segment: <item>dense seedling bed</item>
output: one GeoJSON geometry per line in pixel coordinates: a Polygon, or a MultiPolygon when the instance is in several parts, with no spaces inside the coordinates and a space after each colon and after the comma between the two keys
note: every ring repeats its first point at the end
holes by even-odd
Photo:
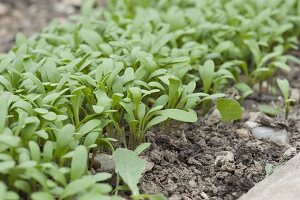
{"type": "MultiPolygon", "coordinates": [[[[86,0],[81,9],[81,13],[76,23],[66,23],[62,25],[52,23],[41,32],[28,39],[21,34],[17,34],[15,47],[8,53],[0,56],[0,195],[5,199],[117,199],[120,191],[130,191],[133,199],[165,199],[160,195],[141,195],[137,184],[146,167],[146,162],[137,156],[151,145],[145,141],[145,133],[155,126],[159,126],[164,130],[170,130],[171,120],[193,123],[197,121],[198,114],[206,113],[215,103],[224,121],[230,122],[242,117],[242,109],[239,103],[253,93],[253,88],[257,86],[261,89],[263,81],[274,82],[272,78],[278,69],[289,71],[288,61],[299,63],[296,57],[284,54],[289,50],[297,48],[300,31],[300,3],[296,0],[219,0],[209,1],[187,0],[163,0],[159,1],[135,0],[122,1],[116,0],[108,1],[106,8],[93,9],[93,0],[86,0]],[[98,151],[110,152],[115,163],[115,176],[106,172],[92,173],[93,163],[91,157],[98,151]],[[234,98],[225,92],[232,87],[240,93],[234,98]]],[[[287,116],[289,110],[288,81],[278,79],[277,83],[284,97],[287,116]]]]}

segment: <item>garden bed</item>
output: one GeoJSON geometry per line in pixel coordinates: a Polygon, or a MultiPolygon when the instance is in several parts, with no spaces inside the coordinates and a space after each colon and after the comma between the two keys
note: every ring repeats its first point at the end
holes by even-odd
{"type": "MultiPolygon", "coordinates": [[[[242,103],[245,110],[242,119],[234,122],[224,123],[214,107],[210,108],[208,114],[201,116],[202,110],[198,113],[200,117],[196,123],[167,122],[167,126],[156,126],[146,133],[146,140],[151,143],[150,149],[142,154],[142,158],[148,161],[149,167],[142,177],[139,187],[142,193],[153,194],[161,193],[171,200],[195,200],[199,199],[226,200],[237,199],[270,174],[275,169],[293,157],[300,150],[300,112],[299,99],[300,73],[299,66],[290,64],[292,71],[288,74],[279,70],[272,79],[288,77],[296,101],[291,109],[288,120],[283,119],[283,112],[276,117],[270,118],[271,124],[264,123],[260,125],[275,129],[274,124],[284,125],[287,130],[289,139],[288,144],[278,144],[268,139],[256,139],[251,132],[252,128],[247,127],[247,123],[253,115],[258,115],[258,106],[262,104],[272,106],[283,107],[283,99],[277,94],[255,88],[253,94],[242,103]]],[[[48,1],[29,1],[13,4],[8,0],[0,4],[7,9],[2,16],[4,20],[0,22],[3,28],[0,34],[4,39],[0,41],[0,53],[6,52],[12,47],[14,39],[12,36],[15,31],[23,31],[28,36],[39,30],[48,23],[50,19],[65,20],[67,15],[79,13],[78,4],[68,4],[72,1],[54,1],[50,5],[48,1]],[[38,7],[42,8],[40,22],[35,23],[33,16],[38,7]],[[22,19],[19,24],[10,23],[17,19],[22,19]],[[26,15],[26,8],[31,8],[26,15]]],[[[237,91],[228,89],[225,96],[235,97],[237,91]]],[[[291,54],[299,57],[299,52],[294,50],[291,54]]],[[[98,171],[102,169],[96,168],[92,170],[98,171]]],[[[125,192],[124,197],[129,193],[125,192]]],[[[85,47],[84,51],[89,49],[85,47]]]]}
{"type": "MultiPolygon", "coordinates": [[[[287,124],[289,136],[289,145],[279,145],[267,139],[257,139],[252,136],[251,129],[247,127],[246,123],[253,112],[257,114],[258,106],[262,104],[273,106],[282,104],[282,100],[279,96],[261,95],[256,94],[244,102],[245,111],[244,116],[239,122],[231,123],[222,123],[216,115],[212,114],[214,110],[201,119],[195,124],[174,124],[170,130],[157,130],[148,133],[148,137],[152,144],[150,151],[146,155],[147,160],[155,164],[153,169],[147,172],[143,178],[141,184],[141,188],[146,192],[156,193],[160,192],[164,194],[172,200],[189,199],[211,199],[215,200],[232,199],[236,199],[240,197],[248,191],[256,184],[272,173],[278,167],[283,165],[300,151],[300,111],[299,101],[293,106],[289,116],[289,120],[285,121],[282,117],[273,117],[270,123],[283,122],[287,124]]],[[[292,65],[292,71],[288,76],[293,90],[299,91],[299,71],[300,67],[297,65],[292,65]]],[[[276,76],[286,76],[288,75],[280,73],[276,76]]],[[[293,55],[299,55],[296,51],[293,55]]]]}
{"type": "MultiPolygon", "coordinates": [[[[146,159],[154,163],[153,169],[145,174],[141,183],[141,188],[146,192],[156,193],[161,192],[171,199],[175,200],[184,199],[236,199],[253,187],[257,183],[265,178],[267,165],[275,167],[284,163],[294,155],[284,153],[291,147],[278,145],[266,139],[255,139],[249,134],[240,133],[236,130],[243,128],[243,123],[226,124],[222,123],[210,123],[207,118],[198,121],[195,125],[183,124],[174,126],[170,131],[160,131],[153,133],[148,133],[150,140],[153,144],[149,153],[146,159]]],[[[292,135],[291,140],[291,146],[299,148],[299,123],[296,125],[290,126],[292,135]]]]}

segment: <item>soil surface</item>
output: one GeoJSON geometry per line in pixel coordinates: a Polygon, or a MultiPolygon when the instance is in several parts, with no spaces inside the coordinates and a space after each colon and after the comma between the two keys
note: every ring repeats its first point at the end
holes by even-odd
{"type": "MultiPolygon", "coordinates": [[[[280,95],[269,92],[275,89],[271,87],[269,91],[262,94],[255,93],[242,103],[245,110],[243,119],[234,123],[222,123],[215,114],[211,112],[194,124],[174,124],[170,130],[154,130],[147,134],[148,139],[152,144],[150,151],[146,155],[147,161],[154,163],[153,169],[147,172],[141,182],[141,187],[144,192],[149,193],[162,193],[167,196],[169,200],[196,200],[200,199],[223,200],[229,200],[236,199],[249,190],[257,183],[263,179],[278,167],[293,157],[296,153],[300,151],[300,118],[299,91],[300,81],[299,77],[300,73],[300,66],[290,63],[292,71],[287,74],[279,71],[276,77],[288,78],[291,86],[290,90],[291,98],[295,100],[293,107],[291,109],[288,120],[284,120],[284,112],[275,117],[269,118],[270,121],[259,125],[277,129],[273,126],[285,124],[289,137],[289,144],[283,145],[279,145],[267,139],[255,139],[251,133],[250,128],[246,127],[246,121],[254,115],[258,113],[258,105],[264,104],[283,108],[283,101],[280,95]]],[[[300,51],[290,53],[300,58],[300,51]]],[[[271,85],[276,86],[275,80],[271,85]]]]}
{"type": "MultiPolygon", "coordinates": [[[[146,173],[141,183],[141,187],[145,192],[152,193],[163,193],[172,200],[205,199],[223,200],[224,199],[236,199],[251,188],[256,183],[262,180],[266,175],[265,167],[268,164],[274,167],[290,159],[293,155],[282,156],[289,147],[285,146],[280,146],[266,139],[262,140],[255,139],[248,135],[241,135],[241,133],[237,133],[237,129],[242,127],[242,123],[230,124],[221,123],[211,124],[207,119],[203,119],[192,125],[186,124],[177,125],[169,132],[148,133],[148,137],[152,144],[151,149],[147,156],[147,160],[155,164],[152,170],[146,173]]],[[[292,132],[292,137],[294,142],[292,145],[296,145],[295,141],[299,139],[298,132],[292,132]]]]}
{"type": "MultiPolygon", "coordinates": [[[[280,146],[266,139],[254,139],[250,133],[244,127],[246,118],[236,123],[221,123],[215,116],[208,115],[194,124],[174,124],[167,130],[155,130],[148,132],[147,137],[152,144],[150,150],[145,154],[145,158],[154,165],[150,171],[146,172],[140,184],[140,188],[146,193],[164,193],[170,200],[210,199],[215,200],[236,199],[264,178],[271,168],[282,164],[292,157],[294,153],[287,151],[293,147],[298,151],[300,147],[299,131],[300,127],[299,98],[290,114],[290,119],[288,123],[288,131],[290,135],[290,145],[280,146]]],[[[66,17],[78,13],[81,0],[0,0],[0,53],[9,51],[13,45],[16,32],[22,32],[29,36],[43,28],[52,20],[65,21],[66,17]]],[[[282,100],[275,95],[256,96],[244,102],[247,109],[246,114],[250,111],[257,111],[256,106],[260,103],[265,103],[271,105],[277,104],[282,106],[282,100]]],[[[299,66],[294,66],[293,71],[289,77],[292,88],[299,97],[300,75],[299,66]]],[[[275,121],[282,121],[282,118],[274,118],[275,121]]]]}
{"type": "Polygon", "coordinates": [[[299,81],[300,66],[290,64],[293,70],[288,74],[279,73],[278,77],[287,76],[291,83],[292,98],[296,100],[290,112],[288,120],[284,120],[284,112],[278,116],[270,118],[270,122],[259,126],[264,126],[271,127],[271,124],[285,124],[289,137],[289,144],[285,145],[279,145],[267,139],[255,139],[251,133],[250,128],[246,127],[246,121],[257,113],[259,104],[274,105],[283,108],[283,101],[281,97],[276,94],[265,93],[261,95],[257,93],[242,103],[245,110],[243,119],[234,123],[222,123],[212,111],[204,117],[200,118],[198,122],[194,124],[174,124],[170,130],[154,130],[147,134],[148,139],[152,144],[150,151],[147,152],[146,159],[150,162],[155,163],[153,169],[145,174],[141,182],[141,187],[144,192],[151,193],[162,193],[172,200],[208,199],[215,200],[227,200],[236,199],[245,193],[274,170],[294,156],[300,149],[300,130],[299,81]]]}

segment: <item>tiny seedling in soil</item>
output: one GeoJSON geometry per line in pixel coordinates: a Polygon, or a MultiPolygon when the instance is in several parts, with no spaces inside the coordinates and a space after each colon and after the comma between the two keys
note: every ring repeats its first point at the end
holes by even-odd
{"type": "Polygon", "coordinates": [[[280,90],[282,94],[284,101],[285,115],[285,119],[288,119],[289,109],[290,111],[291,102],[295,100],[290,99],[289,96],[289,84],[288,80],[284,79],[277,79],[277,83],[280,90]]]}

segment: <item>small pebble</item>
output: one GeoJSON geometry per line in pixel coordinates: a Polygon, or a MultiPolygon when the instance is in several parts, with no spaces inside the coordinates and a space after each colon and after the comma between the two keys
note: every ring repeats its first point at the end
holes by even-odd
{"type": "Polygon", "coordinates": [[[258,126],[258,123],[256,122],[250,121],[248,121],[244,123],[244,127],[248,129],[252,129],[258,126]]]}
{"type": "Polygon", "coordinates": [[[249,120],[247,121],[255,122],[256,122],[256,121],[261,114],[260,112],[250,112],[249,115],[249,120]]]}
{"type": "Polygon", "coordinates": [[[146,160],[146,167],[145,172],[150,171],[152,170],[155,164],[152,162],[150,162],[146,160]]]}
{"type": "Polygon", "coordinates": [[[296,148],[293,147],[289,147],[291,148],[287,149],[283,155],[284,158],[286,159],[290,159],[291,158],[297,153],[296,148]]]}
{"type": "Polygon", "coordinates": [[[221,121],[221,116],[220,112],[216,109],[209,115],[208,120],[209,122],[213,124],[217,123],[221,121]]]}
{"type": "Polygon", "coordinates": [[[236,135],[237,133],[238,137],[243,139],[248,140],[250,139],[250,133],[247,129],[241,128],[243,129],[237,129],[236,131],[236,135]]]}
{"type": "Polygon", "coordinates": [[[202,192],[200,193],[201,197],[205,200],[208,200],[209,198],[209,197],[206,193],[202,192]]]}
{"type": "Polygon", "coordinates": [[[251,130],[253,137],[258,139],[263,138],[268,138],[275,143],[279,145],[289,145],[289,139],[288,132],[284,129],[279,130],[275,130],[271,128],[267,127],[256,127],[251,130]]]}
{"type": "Polygon", "coordinates": [[[94,165],[97,171],[99,170],[103,172],[113,172],[115,169],[115,165],[111,155],[100,153],[102,154],[96,154],[93,159],[94,165]]]}

